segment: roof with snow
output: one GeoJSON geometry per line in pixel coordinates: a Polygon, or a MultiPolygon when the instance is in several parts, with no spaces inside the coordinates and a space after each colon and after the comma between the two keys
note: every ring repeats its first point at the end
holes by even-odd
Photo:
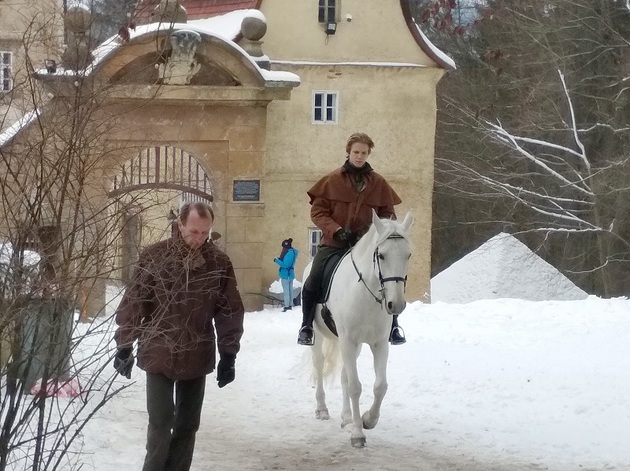
{"type": "Polygon", "coordinates": [[[500,233],[431,279],[431,302],[465,303],[485,299],[512,298],[535,301],[556,300],[584,300],[588,295],[556,269],[533,252],[524,244],[509,234],[500,233]]]}
{"type": "Polygon", "coordinates": [[[411,11],[410,0],[400,0],[401,7],[404,18],[410,31],[416,42],[424,53],[441,67],[447,70],[452,70],[456,69],[456,65],[452,58],[451,58],[437,47],[428,39],[414,19],[411,11]]]}
{"type": "MultiPolygon", "coordinates": [[[[217,47],[221,48],[237,59],[241,64],[240,73],[236,74],[234,70],[227,71],[229,75],[238,75],[240,80],[254,81],[257,85],[269,88],[282,87],[293,87],[299,85],[300,79],[297,75],[290,72],[280,71],[272,71],[261,68],[251,56],[233,41],[239,36],[243,19],[247,17],[253,17],[265,20],[264,15],[258,10],[238,10],[226,14],[201,20],[194,20],[184,24],[173,24],[153,23],[140,26],[131,32],[129,41],[125,42],[117,35],[109,39],[93,51],[94,61],[83,71],[64,70],[61,66],[53,73],[48,73],[46,69],[36,70],[37,77],[61,80],[75,80],[76,76],[88,76],[106,67],[108,63],[115,62],[122,66],[121,56],[127,60],[135,58],[128,53],[134,45],[150,44],[153,37],[160,34],[168,34],[178,30],[196,31],[217,47]],[[247,78],[242,72],[247,71],[247,78]]],[[[7,144],[34,120],[41,111],[34,110],[27,113],[13,125],[0,133],[0,146],[7,144]]]]}
{"type": "MultiPolygon", "coordinates": [[[[187,15],[189,20],[196,19],[201,19],[241,9],[258,9],[262,0],[180,0],[180,5],[186,9],[187,15]]],[[[153,11],[160,2],[160,0],[141,0],[138,4],[134,17],[141,23],[148,22],[153,11]]]]}
{"type": "MultiPolygon", "coordinates": [[[[275,83],[279,85],[286,84],[298,85],[300,81],[299,77],[292,73],[280,71],[271,71],[260,68],[252,57],[238,45],[234,41],[239,37],[243,20],[248,17],[253,17],[266,21],[264,15],[259,10],[251,9],[247,10],[238,10],[215,17],[181,23],[168,24],[164,23],[153,23],[142,25],[130,32],[129,42],[124,43],[119,36],[114,36],[93,51],[94,60],[87,72],[101,68],[103,63],[110,59],[123,45],[128,49],[130,45],[144,41],[156,34],[163,33],[171,33],[178,30],[188,30],[197,32],[209,38],[214,38],[237,55],[245,60],[250,68],[263,79],[268,86],[275,83]]],[[[46,74],[45,69],[37,72],[41,75],[46,74]]],[[[56,73],[61,74],[62,70],[56,73]]]]}

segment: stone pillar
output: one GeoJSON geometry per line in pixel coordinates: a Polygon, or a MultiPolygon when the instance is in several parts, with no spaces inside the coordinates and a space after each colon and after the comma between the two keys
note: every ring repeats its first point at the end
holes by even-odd
{"type": "Polygon", "coordinates": [[[241,32],[243,36],[243,40],[241,45],[246,52],[252,57],[261,68],[268,70],[270,69],[270,63],[268,58],[262,51],[262,38],[266,33],[267,29],[267,25],[265,21],[256,17],[247,17],[243,19],[241,26],[241,32]]]}
{"type": "Polygon", "coordinates": [[[80,6],[68,8],[65,18],[66,34],[66,48],[62,55],[61,59],[63,67],[70,70],[84,70],[93,60],[93,56],[88,42],[90,29],[92,20],[90,11],[86,7],[80,6]]]}

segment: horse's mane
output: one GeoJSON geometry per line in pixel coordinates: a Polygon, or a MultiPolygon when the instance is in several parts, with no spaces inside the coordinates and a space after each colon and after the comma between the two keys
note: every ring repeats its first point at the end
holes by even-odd
{"type": "Polygon", "coordinates": [[[393,235],[397,235],[402,237],[406,240],[409,241],[406,233],[403,228],[401,223],[395,220],[389,219],[385,219],[381,218],[380,220],[383,224],[386,230],[378,235],[377,233],[376,226],[372,223],[367,233],[366,232],[367,239],[373,239],[377,235],[379,236],[375,241],[375,245],[377,246],[393,235]]]}

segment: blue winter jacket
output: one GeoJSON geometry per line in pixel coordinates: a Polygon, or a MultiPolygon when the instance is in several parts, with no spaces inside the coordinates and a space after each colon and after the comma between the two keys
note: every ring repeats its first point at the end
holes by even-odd
{"type": "Polygon", "coordinates": [[[298,250],[293,248],[288,250],[283,259],[274,258],[274,262],[280,266],[279,271],[279,277],[282,279],[295,279],[294,268],[295,262],[297,258],[298,254],[298,250]]]}

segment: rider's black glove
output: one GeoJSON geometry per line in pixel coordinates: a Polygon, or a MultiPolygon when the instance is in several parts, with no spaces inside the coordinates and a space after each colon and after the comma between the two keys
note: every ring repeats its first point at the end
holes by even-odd
{"type": "Polygon", "coordinates": [[[334,233],[333,238],[339,242],[340,242],[346,246],[350,246],[355,241],[356,237],[353,232],[346,228],[341,228],[334,233]]]}

